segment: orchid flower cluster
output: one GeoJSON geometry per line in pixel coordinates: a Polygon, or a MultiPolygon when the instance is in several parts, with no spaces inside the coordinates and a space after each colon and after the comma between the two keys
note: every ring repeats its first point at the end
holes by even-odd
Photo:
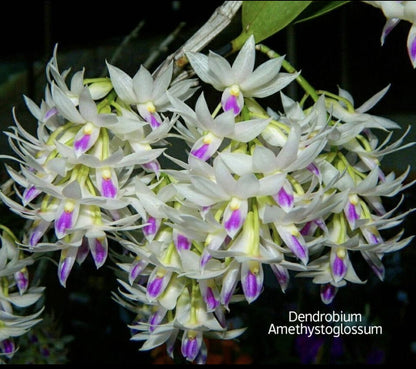
{"type": "Polygon", "coordinates": [[[28,267],[35,262],[31,256],[26,256],[17,246],[17,240],[14,234],[8,229],[4,229],[0,238],[1,243],[0,254],[0,278],[1,282],[0,289],[0,363],[4,363],[15,354],[17,349],[14,338],[22,335],[28,332],[35,325],[42,320],[38,317],[43,313],[43,307],[34,312],[31,306],[39,302],[43,295],[44,287],[30,286],[28,267]]]}
{"type": "Polygon", "coordinates": [[[409,186],[405,181],[408,171],[397,177],[392,173],[384,174],[379,162],[385,155],[408,146],[402,144],[404,136],[390,144],[392,132],[380,143],[374,130],[387,131],[400,127],[393,121],[366,113],[386,94],[387,87],[357,109],[348,91],[340,89],[338,95],[327,93],[313,96],[313,103],[307,107],[285,95],[282,90],[298,79],[299,73],[281,72],[284,56],[273,57],[256,67],[256,43],[251,35],[232,63],[216,53],[187,52],[186,56],[197,78],[173,80],[173,64],[155,77],[142,65],[133,77],[107,62],[109,78],[86,78],[82,69],[67,83],[70,70],[59,72],[56,49],[46,69],[48,83],[40,107],[27,96],[24,101],[37,122],[36,136],[26,132],[14,113],[15,124],[7,134],[20,168],[6,167],[14,185],[10,193],[0,192],[1,199],[14,212],[29,221],[28,229],[20,243],[20,248],[31,253],[59,251],[58,279],[65,288],[75,261],[80,265],[90,253],[98,269],[112,258],[117,262],[120,290],[113,295],[116,301],[137,315],[130,326],[133,340],[144,341],[141,349],[146,351],[166,343],[167,353],[173,357],[178,340],[181,354],[188,362],[205,363],[208,354],[205,338],[232,339],[243,333],[244,328],[234,327],[226,320],[232,304],[239,302],[253,303],[262,294],[265,271],[270,270],[284,292],[293,275],[310,278],[319,286],[322,302],[329,304],[339,289],[350,283],[365,283],[358,276],[352,263],[352,254],[359,254],[381,280],[384,275],[383,256],[406,246],[411,238],[402,239],[402,232],[386,240],[381,231],[399,225],[407,213],[396,215],[383,207],[382,198],[394,196],[409,186]],[[179,140],[185,154],[185,159],[167,154],[173,138],[179,140]],[[275,99],[279,108],[263,107],[260,102],[265,97],[275,99]],[[219,96],[213,104],[207,97],[208,93],[219,96]],[[161,166],[163,156],[170,165],[161,166]],[[206,90],[197,89],[206,83],[206,90]]]}

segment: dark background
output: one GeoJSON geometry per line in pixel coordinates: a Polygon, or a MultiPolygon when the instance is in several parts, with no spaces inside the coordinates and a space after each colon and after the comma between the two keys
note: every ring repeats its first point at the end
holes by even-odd
{"type": "MultiPolygon", "coordinates": [[[[254,304],[234,307],[235,317],[240,316],[249,328],[240,339],[239,346],[228,347],[237,358],[245,354],[250,362],[265,363],[310,362],[316,358],[316,347],[320,348],[321,363],[367,363],[371,362],[400,363],[416,362],[411,346],[415,344],[415,255],[414,244],[399,252],[385,257],[386,279],[383,283],[363,268],[361,276],[369,279],[366,285],[351,285],[340,290],[333,304],[327,307],[320,302],[317,287],[300,279],[293,280],[286,294],[282,294],[268,274],[266,280],[267,289],[254,304]],[[369,323],[383,326],[384,336],[344,337],[340,340],[308,341],[305,346],[293,337],[267,336],[270,323],[286,324],[289,309],[307,312],[341,310],[355,313],[368,311],[369,323]]],[[[58,43],[58,60],[62,71],[71,66],[73,73],[86,66],[86,77],[96,77],[103,72],[106,60],[112,57],[116,48],[141,21],[146,21],[139,34],[123,51],[116,65],[133,75],[155,47],[182,22],[187,22],[180,34],[154,67],[184,42],[206,21],[221,2],[161,1],[72,2],[60,1],[16,1],[2,6],[0,29],[2,37],[0,51],[0,126],[3,131],[11,124],[11,107],[16,106],[18,114],[31,130],[30,119],[26,120],[22,94],[26,94],[39,104],[44,92],[44,64],[51,56],[54,45],[58,43]]],[[[357,107],[391,82],[390,91],[371,112],[393,118],[405,127],[416,119],[415,92],[416,73],[407,57],[406,40],[410,24],[402,21],[387,38],[384,46],[380,47],[380,36],[385,20],[380,10],[358,2],[352,2],[327,15],[283,30],[263,42],[287,58],[315,88],[336,93],[339,85],[354,96],[357,107]]],[[[43,285],[47,286],[46,309],[53,312],[62,329],[61,334],[75,337],[67,346],[69,363],[108,363],[129,364],[156,360],[152,355],[138,352],[139,344],[131,341],[127,325],[132,317],[112,301],[109,292],[118,289],[110,268],[103,268],[97,271],[89,258],[81,268],[74,267],[65,290],[59,285],[54,264],[46,270],[43,285]]],[[[408,164],[415,165],[415,150],[411,150],[386,158],[385,169],[401,172],[408,164]]],[[[217,50],[238,35],[241,29],[240,18],[238,14],[232,23],[208,48],[217,50]]],[[[406,191],[403,210],[415,207],[415,190],[406,191]]],[[[403,222],[408,236],[414,228],[414,220],[410,216],[403,222]]],[[[1,222],[11,226],[20,224],[18,220],[6,214],[1,222]]],[[[0,138],[1,153],[7,153],[6,139],[0,138]]],[[[296,96],[301,92],[296,88],[290,92],[296,96]]],[[[387,199],[392,208],[397,201],[387,199]]],[[[416,178],[413,169],[409,178],[416,178]]]]}

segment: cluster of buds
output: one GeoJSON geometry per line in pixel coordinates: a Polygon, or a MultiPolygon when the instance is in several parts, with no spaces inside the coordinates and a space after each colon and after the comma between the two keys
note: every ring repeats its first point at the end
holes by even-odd
{"type": "Polygon", "coordinates": [[[43,295],[44,287],[29,287],[30,282],[29,277],[28,266],[34,263],[34,258],[24,255],[23,251],[18,249],[17,240],[13,233],[5,227],[0,238],[1,243],[0,254],[0,363],[5,363],[13,357],[17,349],[15,339],[25,334],[35,325],[40,321],[39,317],[43,310],[43,307],[34,313],[28,313],[31,306],[38,303],[43,295]]]}
{"type": "Polygon", "coordinates": [[[399,225],[406,213],[395,215],[383,208],[382,197],[396,195],[412,183],[405,184],[406,172],[396,178],[395,173],[383,174],[379,161],[385,155],[408,146],[402,144],[404,137],[389,145],[391,134],[380,144],[374,130],[388,131],[400,127],[391,120],[365,113],[386,93],[387,87],[357,109],[349,92],[313,94],[313,104],[305,107],[306,98],[298,103],[280,91],[299,77],[299,73],[280,72],[285,57],[273,57],[257,67],[255,39],[251,35],[232,63],[216,53],[186,53],[191,68],[202,81],[221,93],[213,109],[205,96],[210,87],[194,98],[194,105],[185,102],[195,94],[197,80],[191,79],[173,80],[173,64],[156,76],[141,66],[133,78],[120,69],[108,64],[109,78],[85,79],[83,69],[73,76],[69,88],[65,81],[69,71],[60,74],[55,54],[47,66],[48,85],[40,108],[26,96],[26,104],[38,123],[37,137],[32,136],[17,122],[8,134],[11,146],[18,155],[19,170],[7,167],[20,203],[1,192],[0,197],[11,210],[30,221],[30,230],[21,242],[32,252],[61,251],[57,277],[64,286],[75,261],[81,264],[90,250],[98,269],[108,258],[110,239],[122,249],[111,249],[119,267],[120,291],[113,296],[121,304],[138,314],[131,326],[134,340],[144,341],[141,350],[148,350],[166,343],[168,354],[174,355],[175,344],[179,340],[181,354],[188,361],[204,363],[208,357],[204,338],[233,339],[245,330],[228,324],[226,317],[232,303],[244,301],[251,304],[262,294],[265,269],[269,268],[284,292],[292,274],[312,278],[320,287],[322,302],[329,304],[339,288],[349,283],[363,283],[353,269],[351,253],[360,254],[379,278],[384,278],[383,255],[406,246],[411,238],[401,240],[402,232],[386,241],[379,231],[399,225]],[[259,100],[280,92],[281,111],[261,107],[259,100]],[[183,140],[173,156],[164,153],[172,138],[183,140]],[[163,168],[158,159],[162,154],[172,165],[163,168]]]}

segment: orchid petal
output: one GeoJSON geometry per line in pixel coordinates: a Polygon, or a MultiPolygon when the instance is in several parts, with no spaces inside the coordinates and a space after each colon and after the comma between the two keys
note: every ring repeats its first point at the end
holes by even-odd
{"type": "Polygon", "coordinates": [[[409,57],[412,64],[413,68],[416,68],[416,25],[414,24],[413,24],[409,31],[408,37],[407,40],[407,48],[409,57]]]}
{"type": "Polygon", "coordinates": [[[338,288],[334,286],[331,284],[324,284],[326,285],[322,285],[320,289],[320,294],[322,302],[327,305],[331,303],[333,300],[337,292],[338,288]]]}
{"type": "Polygon", "coordinates": [[[60,282],[63,287],[66,287],[66,283],[75,261],[77,252],[77,248],[75,247],[68,247],[70,248],[63,249],[61,252],[60,259],[58,267],[58,277],[60,282]]]}

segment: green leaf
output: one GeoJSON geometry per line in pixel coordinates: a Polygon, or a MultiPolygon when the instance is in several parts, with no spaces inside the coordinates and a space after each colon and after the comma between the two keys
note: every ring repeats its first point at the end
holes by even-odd
{"type": "Polygon", "coordinates": [[[312,1],[309,7],[304,10],[295,20],[295,24],[313,19],[320,16],[325,14],[351,1],[312,1]]]}
{"type": "Polygon", "coordinates": [[[232,43],[234,51],[240,49],[246,40],[253,34],[257,43],[260,42],[281,30],[289,24],[313,2],[311,1],[244,1],[242,7],[242,32],[232,43]]]}

